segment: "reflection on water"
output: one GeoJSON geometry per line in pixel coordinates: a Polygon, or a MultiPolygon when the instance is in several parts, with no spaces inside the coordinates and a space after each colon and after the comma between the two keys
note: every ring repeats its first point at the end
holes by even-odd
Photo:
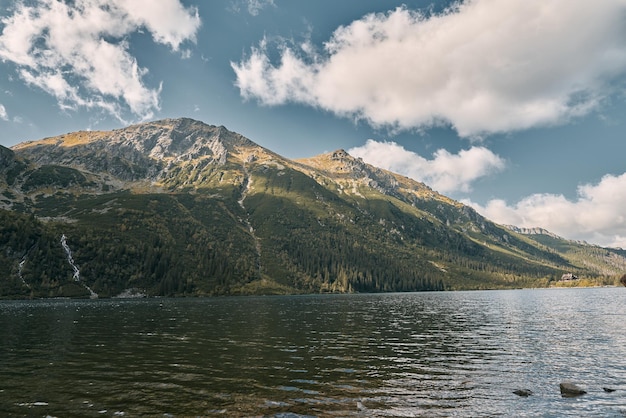
{"type": "Polygon", "coordinates": [[[397,294],[196,299],[0,302],[0,416],[164,416],[415,416],[626,416],[626,288],[606,288],[397,294]],[[587,388],[588,394],[577,398],[561,398],[558,384],[566,379],[587,388]],[[534,393],[528,398],[516,396],[513,390],[529,388],[534,393]],[[613,393],[604,392],[603,387],[615,389],[613,393]]]}

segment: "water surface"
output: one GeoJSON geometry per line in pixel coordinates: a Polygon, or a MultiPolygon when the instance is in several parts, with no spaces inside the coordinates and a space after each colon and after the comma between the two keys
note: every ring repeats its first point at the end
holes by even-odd
{"type": "Polygon", "coordinates": [[[0,416],[278,416],[581,416],[626,417],[626,288],[599,288],[357,295],[77,301],[73,300],[0,301],[0,416]],[[558,383],[568,380],[583,386],[589,393],[578,398],[562,398],[558,383]],[[527,388],[534,393],[528,397],[518,397],[512,391],[527,388]],[[616,389],[610,394],[603,387],[616,389]]]}

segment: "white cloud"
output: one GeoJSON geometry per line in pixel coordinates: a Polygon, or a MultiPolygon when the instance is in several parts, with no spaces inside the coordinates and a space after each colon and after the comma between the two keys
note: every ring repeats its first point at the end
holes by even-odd
{"type": "Polygon", "coordinates": [[[247,3],[247,8],[249,13],[254,16],[257,16],[263,8],[270,6],[275,6],[274,1],[275,0],[248,0],[247,3]]]}
{"type": "MultiPolygon", "coordinates": [[[[135,27],[146,27],[150,32],[155,42],[168,45],[176,52],[179,48],[180,44],[188,40],[195,41],[195,35],[200,26],[200,20],[197,9],[187,9],[177,0],[160,0],[155,4],[154,0],[114,0],[115,7],[119,7],[122,12],[125,12],[128,19],[135,27]]],[[[108,5],[112,1],[100,0],[100,4],[108,5]]]]}
{"type": "Polygon", "coordinates": [[[444,193],[459,191],[467,192],[471,190],[471,183],[482,177],[502,170],[505,165],[503,160],[486,148],[474,146],[467,150],[462,150],[457,154],[452,154],[442,148],[435,152],[432,160],[428,160],[394,142],[378,142],[370,139],[362,146],[353,148],[348,151],[352,156],[359,157],[371,164],[406,176],[425,183],[435,190],[444,193]]]}
{"type": "Polygon", "coordinates": [[[3,106],[5,105],[0,104],[0,120],[8,121],[8,115],[5,107],[3,106]]]}
{"type": "Polygon", "coordinates": [[[231,63],[242,97],[270,105],[298,102],[328,110],[339,115],[363,119],[374,125],[405,129],[430,126],[444,123],[451,124],[461,136],[477,136],[563,122],[596,109],[610,93],[609,85],[617,76],[626,73],[626,26],[623,21],[626,8],[625,0],[605,0],[598,2],[583,0],[468,0],[435,16],[401,8],[382,14],[370,14],[336,30],[321,52],[309,47],[281,45],[280,62],[272,63],[265,39],[240,63],[231,63]]]}
{"type": "Polygon", "coordinates": [[[469,201],[464,203],[471,205],[481,214],[498,223],[515,225],[521,227],[541,227],[569,239],[583,240],[601,245],[626,248],[626,214],[623,209],[626,205],[626,173],[618,176],[608,175],[604,176],[598,184],[587,184],[579,186],[577,199],[573,201],[566,199],[563,195],[545,194],[535,194],[527,197],[512,205],[507,204],[504,200],[493,200],[482,206],[469,201]]]}
{"type": "Polygon", "coordinates": [[[231,5],[229,9],[238,14],[242,9],[242,7],[245,8],[248,13],[253,16],[258,16],[263,9],[267,7],[275,7],[274,0],[234,0],[231,5]]]}
{"type": "Polygon", "coordinates": [[[33,2],[16,4],[11,15],[0,20],[3,26],[0,38],[0,59],[17,64],[20,77],[28,84],[39,87],[56,98],[60,106],[65,109],[84,107],[103,109],[121,119],[123,112],[127,110],[142,118],[149,118],[159,106],[160,87],[147,87],[142,79],[148,70],[139,66],[137,59],[129,52],[128,35],[141,30],[147,30],[155,42],[169,46],[175,52],[184,41],[195,41],[195,35],[200,25],[197,9],[187,9],[177,0],[160,0],[157,6],[152,0],[112,0],[76,0],[68,3],[58,0],[40,0],[33,2]]]}

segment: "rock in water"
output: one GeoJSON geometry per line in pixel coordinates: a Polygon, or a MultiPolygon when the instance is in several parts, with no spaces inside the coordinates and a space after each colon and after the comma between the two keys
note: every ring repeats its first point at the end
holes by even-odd
{"type": "Polygon", "coordinates": [[[611,388],[605,387],[603,387],[603,390],[608,393],[616,392],[614,391],[616,390],[611,388]]]}
{"type": "Polygon", "coordinates": [[[574,384],[573,383],[563,382],[564,383],[560,383],[560,389],[562,396],[567,397],[573,397],[582,395],[587,393],[586,391],[574,384]]]}
{"type": "Polygon", "coordinates": [[[513,392],[513,393],[521,397],[527,397],[531,395],[532,393],[532,391],[528,389],[518,389],[514,391],[513,392]]]}

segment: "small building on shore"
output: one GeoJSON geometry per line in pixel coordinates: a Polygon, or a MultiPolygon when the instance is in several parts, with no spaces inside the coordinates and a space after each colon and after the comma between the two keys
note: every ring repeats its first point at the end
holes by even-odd
{"type": "Polygon", "coordinates": [[[577,280],[580,278],[572,273],[566,273],[564,274],[563,274],[560,280],[561,281],[568,281],[577,280]]]}

